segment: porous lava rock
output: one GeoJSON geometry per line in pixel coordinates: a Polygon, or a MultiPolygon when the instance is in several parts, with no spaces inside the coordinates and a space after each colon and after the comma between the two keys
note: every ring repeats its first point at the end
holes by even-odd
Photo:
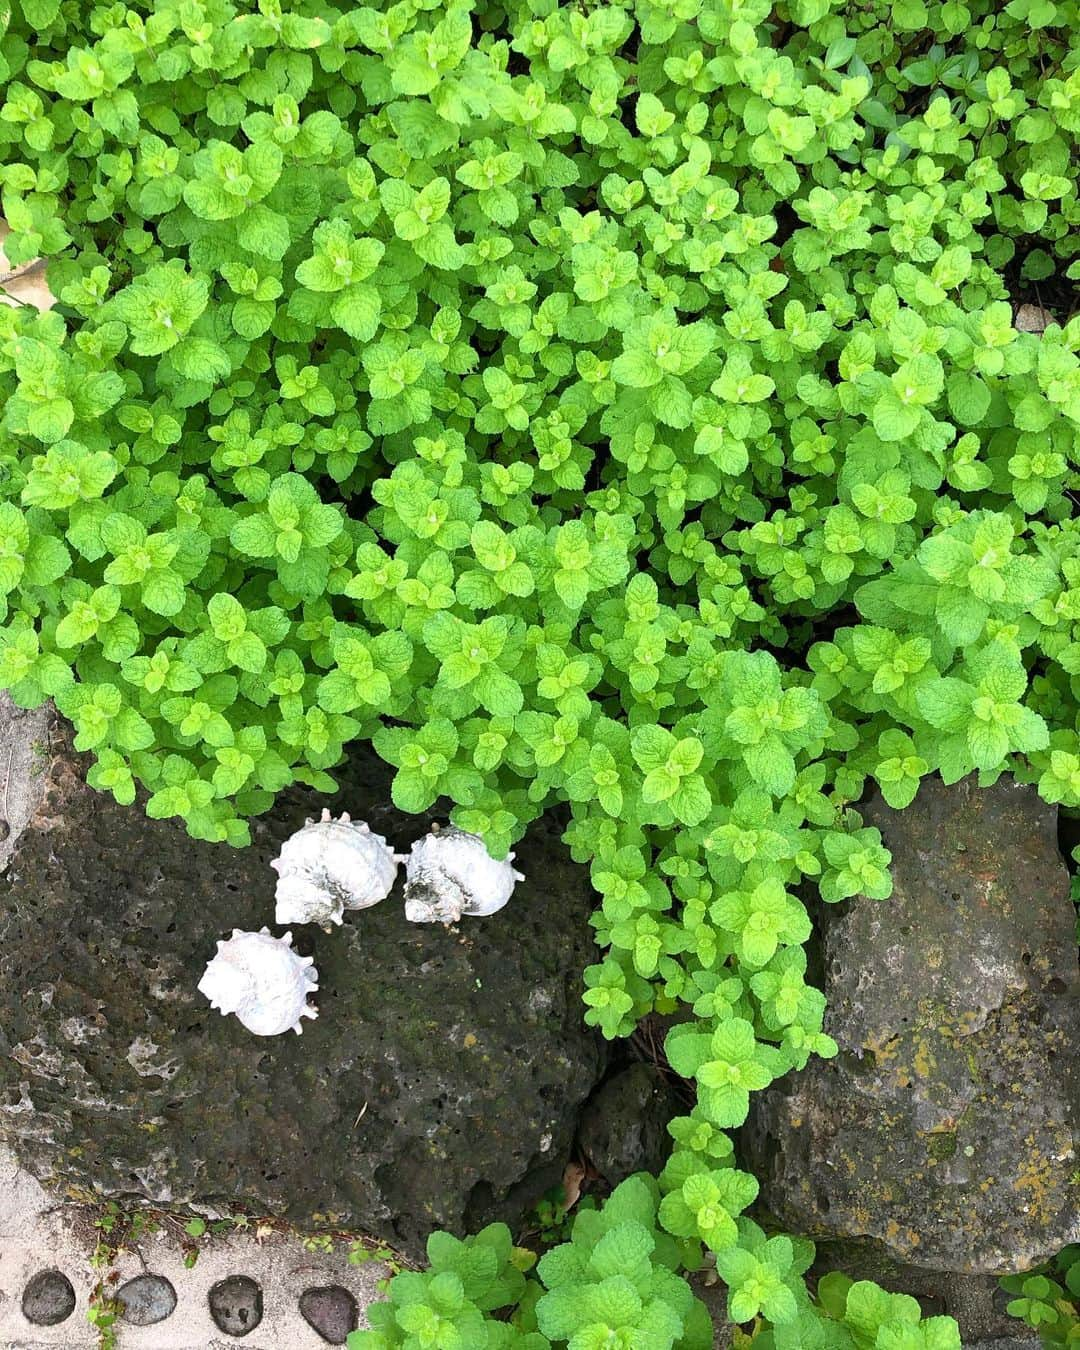
{"type": "Polygon", "coordinates": [[[588,918],[593,902],[586,870],[570,861],[557,819],[536,821],[516,849],[525,878],[502,913],[451,927],[405,921],[400,881],[386,902],[352,916],[330,935],[314,925],[293,930],[297,950],[314,956],[319,975],[318,1015],[299,1036],[257,1037],[212,1009],[195,987],[219,937],[273,923],[275,874],[269,867],[283,840],[325,804],[366,820],[403,852],[443,814],[406,815],[389,804],[391,770],[363,749],[337,775],[342,789],[331,798],[294,790],[252,824],[253,844],[243,849],[191,840],[177,821],[153,821],[84,786],[86,761],[71,752],[64,724],[54,721],[40,799],[0,881],[0,1135],[31,1173],[75,1196],[134,1196],[157,1202],[238,1203],[306,1225],[340,1224],[363,1229],[414,1253],[434,1226],[463,1232],[496,1217],[514,1219],[562,1176],[578,1112],[603,1070],[603,1043],[582,1023],[582,971],[595,955],[588,918]]]}
{"type": "Polygon", "coordinates": [[[301,1315],[323,1340],[332,1345],[344,1345],[352,1331],[358,1327],[359,1311],[356,1300],[348,1290],[338,1284],[306,1289],[300,1296],[298,1304],[301,1315]]]}
{"type": "Polygon", "coordinates": [[[207,1299],[211,1316],[217,1328],[227,1334],[238,1338],[246,1336],[261,1324],[263,1317],[263,1291],[257,1282],[249,1276],[238,1275],[229,1277],[214,1284],[208,1292],[207,1299]]]}
{"type": "Polygon", "coordinates": [[[866,823],[877,826],[893,856],[894,895],[881,902],[859,898],[822,915],[826,1028],[841,1047],[837,1059],[819,1062],[756,1095],[743,1139],[744,1157],[761,1179],[764,1206],[789,1229],[816,1237],[870,1238],[897,1259],[928,1268],[970,1273],[1024,1270],[1080,1237],[1080,1204],[1076,1152],[1080,1121],[1080,1084],[1075,1053],[1080,1031],[1075,913],[1056,833],[1056,809],[1007,776],[981,790],[973,777],[947,787],[937,777],[924,781],[912,806],[898,813],[874,795],[863,808],[866,823]]]}

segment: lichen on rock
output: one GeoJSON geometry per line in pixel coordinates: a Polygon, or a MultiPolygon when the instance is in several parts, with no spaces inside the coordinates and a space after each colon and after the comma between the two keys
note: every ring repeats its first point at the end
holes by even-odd
{"type": "Polygon", "coordinates": [[[893,854],[894,892],[887,902],[860,899],[822,914],[827,1030],[841,1047],[835,1061],[818,1061],[755,1097],[744,1136],[745,1157],[762,1181],[762,1200],[784,1225],[814,1237],[869,1237],[895,1257],[926,1267],[972,1273],[1024,1269],[1080,1238],[1077,1144],[1080,1134],[1080,1083],[1074,1050],[1080,1036],[1080,1005],[1074,908],[1056,834],[1056,809],[1005,776],[994,786],[980,790],[972,777],[947,788],[937,777],[924,781],[912,806],[898,813],[874,796],[862,810],[893,854]]]}

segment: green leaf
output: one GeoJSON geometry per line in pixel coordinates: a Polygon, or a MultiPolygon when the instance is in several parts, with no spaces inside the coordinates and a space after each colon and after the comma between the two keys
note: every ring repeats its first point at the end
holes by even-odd
{"type": "Polygon", "coordinates": [[[921,421],[921,412],[918,406],[903,403],[892,389],[887,389],[875,402],[872,415],[874,431],[886,442],[894,442],[903,440],[913,435],[921,421]]]}
{"type": "Polygon", "coordinates": [[[191,380],[215,381],[227,376],[231,369],[231,362],[225,349],[215,342],[206,339],[187,337],[172,352],[171,359],[179,374],[191,380]]]}
{"type": "Polygon", "coordinates": [[[353,285],[336,297],[331,306],[330,312],[335,324],[356,340],[366,342],[373,338],[377,330],[381,307],[379,293],[373,286],[353,285]]]}
{"type": "Polygon", "coordinates": [[[24,561],[23,584],[35,586],[50,586],[67,572],[71,562],[70,552],[59,539],[48,535],[36,535],[29,540],[24,561]]]}
{"type": "Polygon", "coordinates": [[[179,613],[185,604],[186,592],[182,579],[174,573],[157,570],[149,575],[142,587],[142,601],[147,609],[164,616],[171,616],[179,613]]]}
{"type": "Polygon", "coordinates": [[[560,569],[555,572],[553,580],[556,593],[569,610],[580,610],[587,600],[590,588],[588,577],[584,571],[560,569]]]}
{"type": "Polygon", "coordinates": [[[947,382],[947,397],[950,413],[962,427],[976,427],[982,423],[990,406],[991,398],[990,391],[979,376],[970,372],[956,372],[950,376],[947,382]]]}
{"type": "Polygon", "coordinates": [[[612,364],[612,376],[618,383],[635,388],[648,388],[660,382],[663,377],[663,373],[651,354],[640,348],[631,348],[617,357],[612,364]]]}
{"type": "Polygon", "coordinates": [[[937,680],[920,688],[915,695],[920,713],[933,726],[943,731],[958,732],[966,728],[972,716],[971,709],[976,691],[971,685],[959,679],[949,677],[937,680]]]}
{"type": "Polygon", "coordinates": [[[291,241],[288,218],[257,202],[239,217],[237,236],[242,247],[259,256],[275,262],[280,260],[288,250],[291,241]]]}
{"type": "Polygon", "coordinates": [[[277,541],[277,532],[272,521],[267,515],[256,514],[241,519],[233,526],[229,537],[233,547],[242,553],[258,558],[275,556],[277,541]]]}

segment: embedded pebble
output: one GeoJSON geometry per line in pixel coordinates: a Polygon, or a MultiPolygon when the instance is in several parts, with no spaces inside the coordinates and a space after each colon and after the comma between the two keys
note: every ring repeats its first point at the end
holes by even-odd
{"type": "Polygon", "coordinates": [[[144,1274],[129,1280],[117,1290],[115,1297],[123,1306],[122,1319],[132,1325],[141,1326],[151,1325],[167,1319],[175,1309],[177,1302],[176,1292],[170,1281],[164,1277],[150,1274],[144,1274]]]}
{"type": "Polygon", "coordinates": [[[1041,334],[1054,320],[1050,312],[1040,305],[1024,304],[1017,309],[1014,325],[1018,331],[1030,333],[1041,334]]]}
{"type": "Polygon", "coordinates": [[[39,1326],[57,1325],[70,1317],[76,1306],[76,1297],[72,1284],[62,1272],[54,1269],[48,1269],[39,1272],[32,1277],[24,1289],[21,1302],[23,1314],[29,1322],[39,1326]]]}
{"type": "Polygon", "coordinates": [[[359,1312],[356,1300],[348,1290],[338,1284],[308,1289],[299,1298],[299,1309],[305,1320],[327,1343],[334,1345],[343,1345],[352,1331],[358,1327],[359,1312]]]}
{"type": "Polygon", "coordinates": [[[258,1326],[263,1317],[263,1297],[261,1288],[256,1281],[246,1276],[231,1276],[212,1286],[208,1294],[209,1309],[215,1325],[225,1334],[236,1337],[246,1336],[258,1326]]]}

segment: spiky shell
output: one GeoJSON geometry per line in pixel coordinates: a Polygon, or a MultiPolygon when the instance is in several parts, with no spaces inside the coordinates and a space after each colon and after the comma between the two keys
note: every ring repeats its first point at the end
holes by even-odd
{"type": "Polygon", "coordinates": [[[510,853],[504,862],[493,859],[480,837],[452,826],[441,830],[437,829],[414,843],[406,859],[405,912],[409,921],[453,923],[463,916],[485,916],[495,913],[506,905],[517,881],[525,880],[510,864],[515,854],[510,853]]]}
{"type": "Polygon", "coordinates": [[[335,820],[325,808],[319,821],[309,820],[284,843],[279,856],[270,865],[278,872],[275,921],[280,924],[318,923],[325,927],[342,923],[344,910],[360,910],[386,899],[396,879],[398,859],[384,837],[372,831],[366,823],[352,821],[347,813],[335,820]]]}
{"type": "Polygon", "coordinates": [[[217,952],[207,966],[198,988],[223,1015],[234,1013],[244,1027],[255,1035],[270,1036],[293,1030],[299,1035],[302,1031],[302,1018],[317,1018],[317,1010],[307,1003],[308,995],[318,990],[318,976],[312,957],[302,957],[292,949],[290,931],[276,939],[265,926],[258,932],[234,929],[231,938],[217,942],[217,952]]]}

